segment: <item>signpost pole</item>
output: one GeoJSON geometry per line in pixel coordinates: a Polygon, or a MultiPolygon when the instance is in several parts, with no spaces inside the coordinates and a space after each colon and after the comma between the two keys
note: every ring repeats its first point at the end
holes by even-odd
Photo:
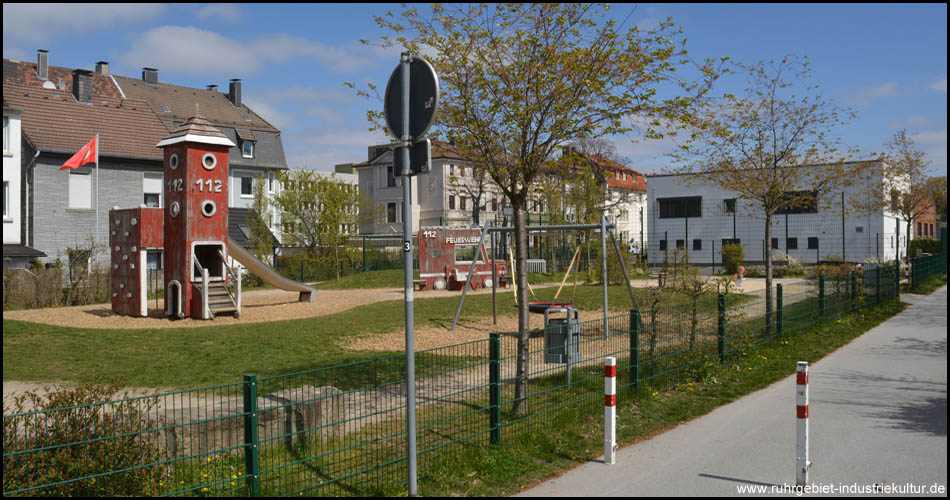
{"type": "Polygon", "coordinates": [[[402,181],[403,185],[403,226],[404,248],[404,279],[405,301],[407,394],[407,432],[408,476],[409,496],[418,496],[417,487],[415,367],[414,366],[414,314],[412,242],[411,238],[412,226],[410,159],[410,150],[411,138],[409,134],[410,82],[410,54],[403,52],[400,61],[402,85],[401,90],[402,129],[403,133],[399,139],[401,144],[400,151],[403,161],[402,181]]]}

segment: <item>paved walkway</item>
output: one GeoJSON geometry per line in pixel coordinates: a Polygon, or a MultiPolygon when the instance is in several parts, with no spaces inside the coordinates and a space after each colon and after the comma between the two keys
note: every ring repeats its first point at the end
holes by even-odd
{"type": "MultiPolygon", "coordinates": [[[[901,295],[911,307],[810,367],[811,485],[833,495],[874,494],[874,484],[885,493],[947,495],[947,286],[929,296],[901,295]]],[[[575,468],[562,476],[520,493],[524,496],[730,496],[795,494],[782,488],[795,484],[795,376],[790,377],[654,438],[619,450],[616,465],[605,465],[601,458],[575,468]]]]}

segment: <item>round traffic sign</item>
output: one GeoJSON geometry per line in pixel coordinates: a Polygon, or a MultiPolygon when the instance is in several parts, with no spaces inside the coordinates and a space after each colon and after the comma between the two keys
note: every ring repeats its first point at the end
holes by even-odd
{"type": "MultiPolygon", "coordinates": [[[[418,56],[412,56],[409,65],[410,80],[409,87],[409,125],[408,134],[411,141],[423,136],[433,123],[438,106],[439,98],[439,86],[438,77],[435,71],[427,61],[418,56]]],[[[401,64],[395,68],[388,82],[384,99],[384,112],[387,126],[391,134],[398,140],[408,133],[403,130],[401,64]]]]}

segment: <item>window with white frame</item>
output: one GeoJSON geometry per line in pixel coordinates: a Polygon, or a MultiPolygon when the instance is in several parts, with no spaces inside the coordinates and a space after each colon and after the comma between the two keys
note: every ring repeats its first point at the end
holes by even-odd
{"type": "Polygon", "coordinates": [[[240,193],[242,197],[253,197],[253,178],[249,176],[240,177],[241,184],[241,188],[240,193]]]}
{"type": "Polygon", "coordinates": [[[163,176],[159,173],[144,173],[143,178],[143,182],[144,204],[148,207],[162,207],[161,199],[163,187],[162,182],[163,176]]]}
{"type": "Polygon", "coordinates": [[[68,207],[72,209],[92,209],[92,176],[90,170],[72,170],[69,174],[69,203],[68,207]]]}
{"type": "Polygon", "coordinates": [[[9,205],[9,181],[3,181],[3,201],[2,199],[3,211],[2,216],[4,219],[8,218],[10,213],[8,203],[9,205]]]}
{"type": "Polygon", "coordinates": [[[247,158],[254,158],[254,141],[246,140],[241,140],[242,153],[242,157],[247,158]]]}
{"type": "Polygon", "coordinates": [[[3,153],[10,153],[10,135],[9,116],[3,116],[3,153]]]}

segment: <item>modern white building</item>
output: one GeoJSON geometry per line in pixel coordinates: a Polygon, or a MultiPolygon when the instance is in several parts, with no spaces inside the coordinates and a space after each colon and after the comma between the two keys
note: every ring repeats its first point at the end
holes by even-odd
{"type": "MultiPolygon", "coordinates": [[[[676,248],[687,249],[690,263],[704,265],[721,265],[721,248],[724,243],[737,242],[743,245],[747,264],[765,263],[765,251],[781,252],[807,263],[814,263],[842,257],[849,262],[864,262],[870,259],[893,260],[898,251],[902,257],[907,253],[906,223],[887,211],[870,212],[858,208],[858,202],[870,183],[859,182],[852,186],[829,192],[819,192],[815,202],[774,215],[772,222],[771,242],[765,242],[765,223],[760,206],[752,201],[739,198],[737,192],[703,184],[701,179],[690,179],[683,175],[650,175],[648,179],[648,196],[651,207],[648,223],[649,240],[648,263],[659,266],[669,252],[676,248]]],[[[869,176],[881,176],[880,161],[866,171],[869,176]]],[[[800,186],[802,191],[811,192],[809,186],[800,186]]]]}

